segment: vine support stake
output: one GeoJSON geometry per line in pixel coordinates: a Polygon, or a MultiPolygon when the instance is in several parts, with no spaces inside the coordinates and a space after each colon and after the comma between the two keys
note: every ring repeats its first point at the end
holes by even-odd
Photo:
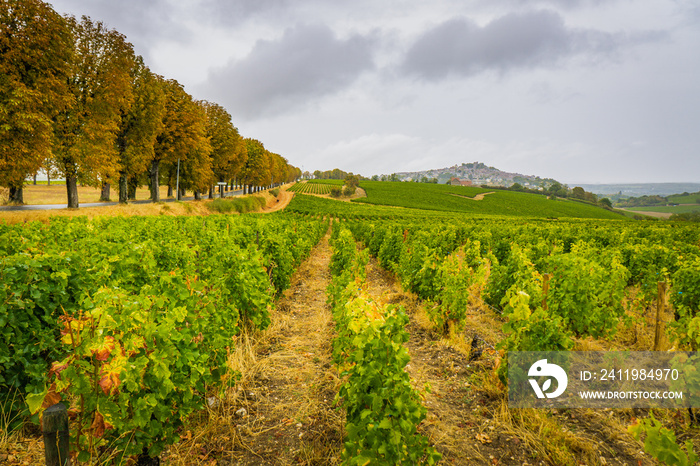
{"type": "Polygon", "coordinates": [[[545,312],[547,309],[547,298],[549,287],[550,274],[549,273],[545,273],[544,275],[543,273],[543,291],[542,308],[545,312]]]}
{"type": "Polygon", "coordinates": [[[656,317],[655,339],[654,342],[654,351],[660,351],[662,345],[663,333],[665,330],[665,324],[662,320],[662,314],[665,304],[666,282],[658,282],[657,308],[656,317]]]}
{"type": "Polygon", "coordinates": [[[58,403],[45,410],[43,414],[43,437],[45,448],[45,458],[47,466],[70,466],[69,451],[69,439],[68,416],[66,407],[63,403],[58,403]]]}

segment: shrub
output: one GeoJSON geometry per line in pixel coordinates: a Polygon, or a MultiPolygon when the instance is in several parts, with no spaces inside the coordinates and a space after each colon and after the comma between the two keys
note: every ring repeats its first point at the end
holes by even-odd
{"type": "Polygon", "coordinates": [[[231,212],[245,213],[260,209],[266,205],[266,201],[263,197],[257,196],[249,196],[245,197],[239,197],[231,199],[216,199],[207,204],[207,208],[215,212],[222,213],[233,213],[231,212]]]}

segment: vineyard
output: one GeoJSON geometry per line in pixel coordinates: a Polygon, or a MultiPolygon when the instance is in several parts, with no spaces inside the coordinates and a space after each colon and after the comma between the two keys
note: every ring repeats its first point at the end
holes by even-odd
{"type": "Polygon", "coordinates": [[[289,189],[289,191],[302,194],[308,194],[325,195],[330,194],[331,190],[334,186],[334,185],[322,183],[304,183],[298,182],[289,189]]]}
{"type": "Polygon", "coordinates": [[[368,195],[352,202],[417,209],[425,211],[438,211],[462,213],[472,215],[503,215],[519,217],[558,218],[579,218],[620,219],[624,217],[620,214],[591,205],[571,200],[550,198],[544,195],[498,190],[478,201],[474,201],[475,195],[487,193],[493,190],[473,187],[452,186],[424,183],[410,183],[363,181],[362,186],[368,195]]]}
{"type": "Polygon", "coordinates": [[[666,222],[489,215],[467,216],[463,212],[338,202],[301,194],[299,188],[320,189],[327,184],[295,184],[297,194],[284,212],[267,215],[121,218],[54,218],[47,224],[0,225],[0,385],[7,432],[38,422],[45,409],[60,401],[68,406],[73,459],[92,464],[125,464],[138,458],[164,458],[167,464],[659,464],[692,464],[700,438],[694,410],[517,410],[508,408],[506,351],[697,349],[700,345],[700,229],[666,222]],[[198,419],[224,416],[228,430],[212,435],[193,435],[198,419]],[[232,363],[242,351],[252,363],[232,363]]]}
{"type": "Polygon", "coordinates": [[[0,381],[5,393],[21,393],[12,407],[5,398],[3,410],[35,415],[61,399],[69,405],[69,413],[74,420],[72,449],[78,461],[104,461],[142,454],[156,456],[178,438],[178,430],[189,414],[204,407],[206,396],[236,381],[237,374],[226,370],[227,358],[243,328],[265,329],[270,323],[269,312],[276,296],[289,286],[290,276],[327,228],[322,222],[296,222],[256,217],[213,216],[182,218],[171,217],[52,220],[49,226],[0,226],[2,263],[0,267],[1,295],[0,381]]]}

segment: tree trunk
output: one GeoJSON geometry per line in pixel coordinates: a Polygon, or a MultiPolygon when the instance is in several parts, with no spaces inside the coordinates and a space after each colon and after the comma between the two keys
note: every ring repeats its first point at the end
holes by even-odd
{"type": "Polygon", "coordinates": [[[171,167],[168,173],[168,191],[167,195],[169,199],[173,197],[173,188],[176,182],[174,169],[171,167]]]}
{"type": "Polygon", "coordinates": [[[182,200],[182,199],[185,195],[185,190],[184,188],[180,188],[177,196],[177,200],[182,200]]]}
{"type": "Polygon", "coordinates": [[[208,198],[209,199],[214,199],[213,188],[214,190],[213,185],[210,185],[209,189],[208,198]]]}
{"type": "Polygon", "coordinates": [[[119,203],[126,204],[128,199],[128,187],[127,178],[126,174],[120,174],[119,183],[119,203]]]}
{"type": "Polygon", "coordinates": [[[135,200],[136,198],[136,192],[138,185],[138,181],[136,177],[133,177],[128,179],[127,183],[128,187],[128,194],[127,196],[128,200],[135,200]]]}
{"type": "Polygon", "coordinates": [[[77,185],[77,176],[66,175],[67,200],[67,208],[79,208],[78,196],[77,185]]]}
{"type": "Polygon", "coordinates": [[[17,187],[10,186],[9,191],[9,202],[12,204],[24,204],[23,197],[23,186],[21,185],[17,187]]]}
{"type": "Polygon", "coordinates": [[[151,200],[155,203],[160,202],[159,191],[159,160],[153,160],[151,166],[149,174],[151,179],[150,180],[151,200]]]}
{"type": "Polygon", "coordinates": [[[50,174],[47,170],[47,186],[50,186],[50,174]]]}
{"type": "Polygon", "coordinates": [[[110,200],[110,187],[111,189],[110,183],[107,182],[103,182],[102,187],[100,201],[103,202],[109,202],[110,200]]]}
{"type": "Polygon", "coordinates": [[[37,175],[36,172],[33,176],[33,185],[37,185],[37,175]]]}
{"type": "Polygon", "coordinates": [[[194,193],[194,199],[197,201],[201,200],[201,195],[199,191],[197,190],[195,190],[194,193]]]}

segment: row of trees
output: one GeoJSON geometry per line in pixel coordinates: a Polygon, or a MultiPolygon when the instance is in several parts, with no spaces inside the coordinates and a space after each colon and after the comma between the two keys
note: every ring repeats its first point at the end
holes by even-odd
{"type": "Polygon", "coordinates": [[[153,202],[159,201],[159,185],[166,182],[172,189],[179,169],[179,194],[185,190],[195,191],[195,197],[208,190],[211,197],[214,183],[235,180],[250,192],[259,187],[294,181],[302,172],[280,155],[268,151],[260,141],[241,137],[226,109],[215,103],[195,100],[178,82],[152,73],[122,34],[88,18],[62,17],[41,0],[2,0],[0,7],[0,185],[9,188],[11,202],[22,203],[22,189],[25,179],[40,170],[66,179],[68,207],[78,207],[77,183],[103,187],[103,198],[109,198],[110,185],[118,184],[120,203],[135,198],[136,187],[148,184],[153,202]]]}

